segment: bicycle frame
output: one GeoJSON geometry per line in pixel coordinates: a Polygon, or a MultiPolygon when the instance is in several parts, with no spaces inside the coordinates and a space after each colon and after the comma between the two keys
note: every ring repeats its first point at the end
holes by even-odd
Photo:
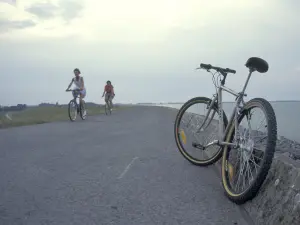
{"type": "MultiPolygon", "coordinates": [[[[228,131],[231,126],[232,122],[234,122],[235,128],[235,134],[237,133],[238,127],[238,121],[237,119],[241,109],[240,104],[245,104],[243,97],[246,96],[245,91],[249,82],[251,76],[254,71],[254,70],[249,69],[249,73],[243,88],[241,92],[238,93],[231,89],[225,86],[226,73],[224,80],[225,81],[220,83],[222,84],[217,88],[217,92],[214,96],[208,108],[208,111],[206,115],[202,125],[198,130],[199,131],[203,126],[208,118],[210,113],[213,106],[216,102],[217,100],[218,105],[219,115],[218,140],[215,140],[209,143],[205,146],[203,146],[204,148],[208,147],[212,145],[218,145],[222,146],[226,145],[233,146],[237,147],[237,144],[232,143],[224,141],[226,137],[228,131]],[[227,126],[224,133],[223,112],[222,91],[225,91],[236,97],[235,104],[234,108],[227,126]]],[[[214,115],[215,114],[213,114],[212,119],[214,115]]]]}
{"type": "Polygon", "coordinates": [[[75,102],[77,107],[81,104],[79,103],[81,102],[77,103],[77,97],[79,100],[79,93],[80,95],[79,91],[75,90],[73,90],[72,92],[73,98],[74,103],[75,102]]]}

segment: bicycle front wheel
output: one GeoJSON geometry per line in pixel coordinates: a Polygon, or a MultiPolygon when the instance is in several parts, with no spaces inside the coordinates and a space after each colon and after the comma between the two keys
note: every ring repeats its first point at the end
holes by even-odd
{"type": "MultiPolygon", "coordinates": [[[[213,104],[213,106],[210,112],[206,121],[205,122],[205,117],[209,108],[210,102],[211,104],[211,99],[204,97],[198,97],[191,99],[182,106],[179,111],[176,118],[174,128],[174,132],[176,144],[182,156],[194,165],[203,166],[211,165],[220,159],[222,155],[222,148],[219,146],[209,146],[204,151],[194,147],[193,143],[198,143],[204,146],[205,145],[214,140],[218,139],[218,114],[219,112],[217,104],[213,104]]],[[[225,113],[223,111],[223,118],[224,130],[227,125],[228,121],[225,113]]]]}
{"type": "Polygon", "coordinates": [[[234,142],[238,144],[237,148],[226,146],[224,147],[222,163],[222,183],[225,190],[225,193],[229,199],[237,204],[242,204],[256,196],[266,177],[270,168],[273,159],[276,146],[277,134],[277,125],[275,113],[270,103],[264,99],[260,98],[256,98],[249,101],[244,107],[238,119],[238,129],[235,133],[235,127],[232,123],[227,135],[226,142],[234,142]],[[258,118],[254,117],[258,114],[258,118]]]}
{"type": "Polygon", "coordinates": [[[68,114],[69,118],[73,123],[76,119],[77,115],[78,112],[77,111],[77,105],[75,101],[73,100],[71,100],[68,105],[68,114]]]}

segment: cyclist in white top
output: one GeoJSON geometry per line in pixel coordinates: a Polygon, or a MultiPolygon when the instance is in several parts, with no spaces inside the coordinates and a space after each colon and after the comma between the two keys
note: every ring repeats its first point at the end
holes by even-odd
{"type": "Polygon", "coordinates": [[[86,96],[86,89],[84,83],[83,77],[79,75],[81,74],[79,69],[77,68],[75,69],[74,70],[75,77],[73,78],[72,79],[67,89],[68,90],[71,86],[74,83],[76,87],[76,88],[80,89],[80,103],[82,103],[82,99],[86,96]]]}

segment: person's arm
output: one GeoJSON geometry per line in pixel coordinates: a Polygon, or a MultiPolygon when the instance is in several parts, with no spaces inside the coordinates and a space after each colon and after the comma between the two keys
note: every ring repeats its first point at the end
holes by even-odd
{"type": "Polygon", "coordinates": [[[115,95],[114,91],[114,87],[112,87],[112,95],[115,95]]]}
{"type": "Polygon", "coordinates": [[[73,77],[69,85],[68,84],[68,88],[65,90],[68,90],[71,86],[73,83],[74,79],[73,77]]]}
{"type": "Polygon", "coordinates": [[[106,91],[105,90],[106,85],[104,88],[104,91],[102,96],[103,98],[106,91]]]}
{"type": "Polygon", "coordinates": [[[80,90],[83,90],[84,88],[84,82],[83,77],[81,77],[82,81],[82,86],[81,84],[80,90]]]}

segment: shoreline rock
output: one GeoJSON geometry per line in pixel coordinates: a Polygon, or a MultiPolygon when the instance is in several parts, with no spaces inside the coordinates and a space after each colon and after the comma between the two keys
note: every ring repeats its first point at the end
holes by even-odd
{"type": "Polygon", "coordinates": [[[266,178],[258,194],[253,200],[246,202],[243,206],[245,209],[254,220],[257,225],[278,225],[276,224],[296,225],[300,224],[300,163],[282,154],[275,154],[274,160],[266,178]]]}
{"type": "Polygon", "coordinates": [[[300,160],[300,143],[297,142],[286,138],[283,136],[278,136],[277,140],[276,149],[276,153],[282,153],[290,158],[294,160],[300,160]]]}

